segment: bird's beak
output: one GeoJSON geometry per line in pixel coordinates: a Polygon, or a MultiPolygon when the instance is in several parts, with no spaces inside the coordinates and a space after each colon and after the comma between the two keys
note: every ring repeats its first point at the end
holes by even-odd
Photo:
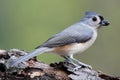
{"type": "Polygon", "coordinates": [[[104,20],[103,19],[100,23],[101,26],[108,26],[110,23],[108,21],[104,20]]]}

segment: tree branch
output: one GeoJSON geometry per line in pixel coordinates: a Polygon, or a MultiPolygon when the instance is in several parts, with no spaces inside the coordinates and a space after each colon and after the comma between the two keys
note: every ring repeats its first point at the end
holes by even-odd
{"type": "Polygon", "coordinates": [[[17,59],[21,56],[27,55],[26,54],[26,52],[21,50],[16,49],[12,49],[7,51],[5,50],[0,50],[0,80],[120,80],[120,77],[114,77],[104,73],[100,72],[87,68],[81,68],[75,71],[73,71],[71,70],[75,67],[73,65],[65,61],[57,63],[52,63],[49,65],[42,62],[37,61],[36,57],[32,58],[25,62],[21,63],[20,64],[15,66],[16,67],[10,67],[9,64],[17,59]]]}

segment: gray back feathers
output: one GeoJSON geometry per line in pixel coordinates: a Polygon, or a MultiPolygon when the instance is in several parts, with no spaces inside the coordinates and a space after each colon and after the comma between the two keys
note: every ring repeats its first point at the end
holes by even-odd
{"type": "Polygon", "coordinates": [[[89,40],[90,39],[91,39],[93,32],[91,28],[88,28],[88,26],[83,26],[80,22],[78,23],[77,23],[67,28],[61,32],[57,34],[56,34],[52,37],[46,41],[46,42],[36,48],[43,47],[49,47],[49,48],[61,46],[68,45],[74,43],[83,43],[89,40]]]}

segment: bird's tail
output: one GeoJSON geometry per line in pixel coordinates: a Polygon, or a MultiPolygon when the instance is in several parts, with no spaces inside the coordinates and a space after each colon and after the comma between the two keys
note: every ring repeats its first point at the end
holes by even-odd
{"type": "Polygon", "coordinates": [[[39,48],[35,50],[32,52],[31,52],[28,54],[19,58],[17,59],[19,60],[14,61],[8,65],[11,67],[15,66],[19,63],[26,61],[31,58],[43,53],[51,51],[49,50],[51,49],[44,47],[43,48],[39,48]]]}

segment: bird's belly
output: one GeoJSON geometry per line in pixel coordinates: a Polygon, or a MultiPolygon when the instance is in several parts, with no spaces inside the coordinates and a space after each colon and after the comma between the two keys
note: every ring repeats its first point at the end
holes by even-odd
{"type": "Polygon", "coordinates": [[[93,34],[95,35],[88,41],[84,43],[75,43],[68,45],[62,46],[55,48],[54,52],[59,54],[60,55],[69,55],[79,53],[81,53],[90,47],[94,42],[96,40],[97,34],[93,34]]]}
{"type": "Polygon", "coordinates": [[[54,50],[54,52],[59,54],[60,55],[69,55],[79,53],[81,53],[90,47],[93,43],[92,41],[88,41],[90,42],[82,43],[76,43],[64,46],[58,47],[54,50]]]}
{"type": "Polygon", "coordinates": [[[83,52],[90,47],[93,43],[94,42],[89,41],[91,42],[81,43],[77,43],[71,46],[71,48],[67,49],[68,53],[68,54],[72,54],[81,53],[83,52]]]}

